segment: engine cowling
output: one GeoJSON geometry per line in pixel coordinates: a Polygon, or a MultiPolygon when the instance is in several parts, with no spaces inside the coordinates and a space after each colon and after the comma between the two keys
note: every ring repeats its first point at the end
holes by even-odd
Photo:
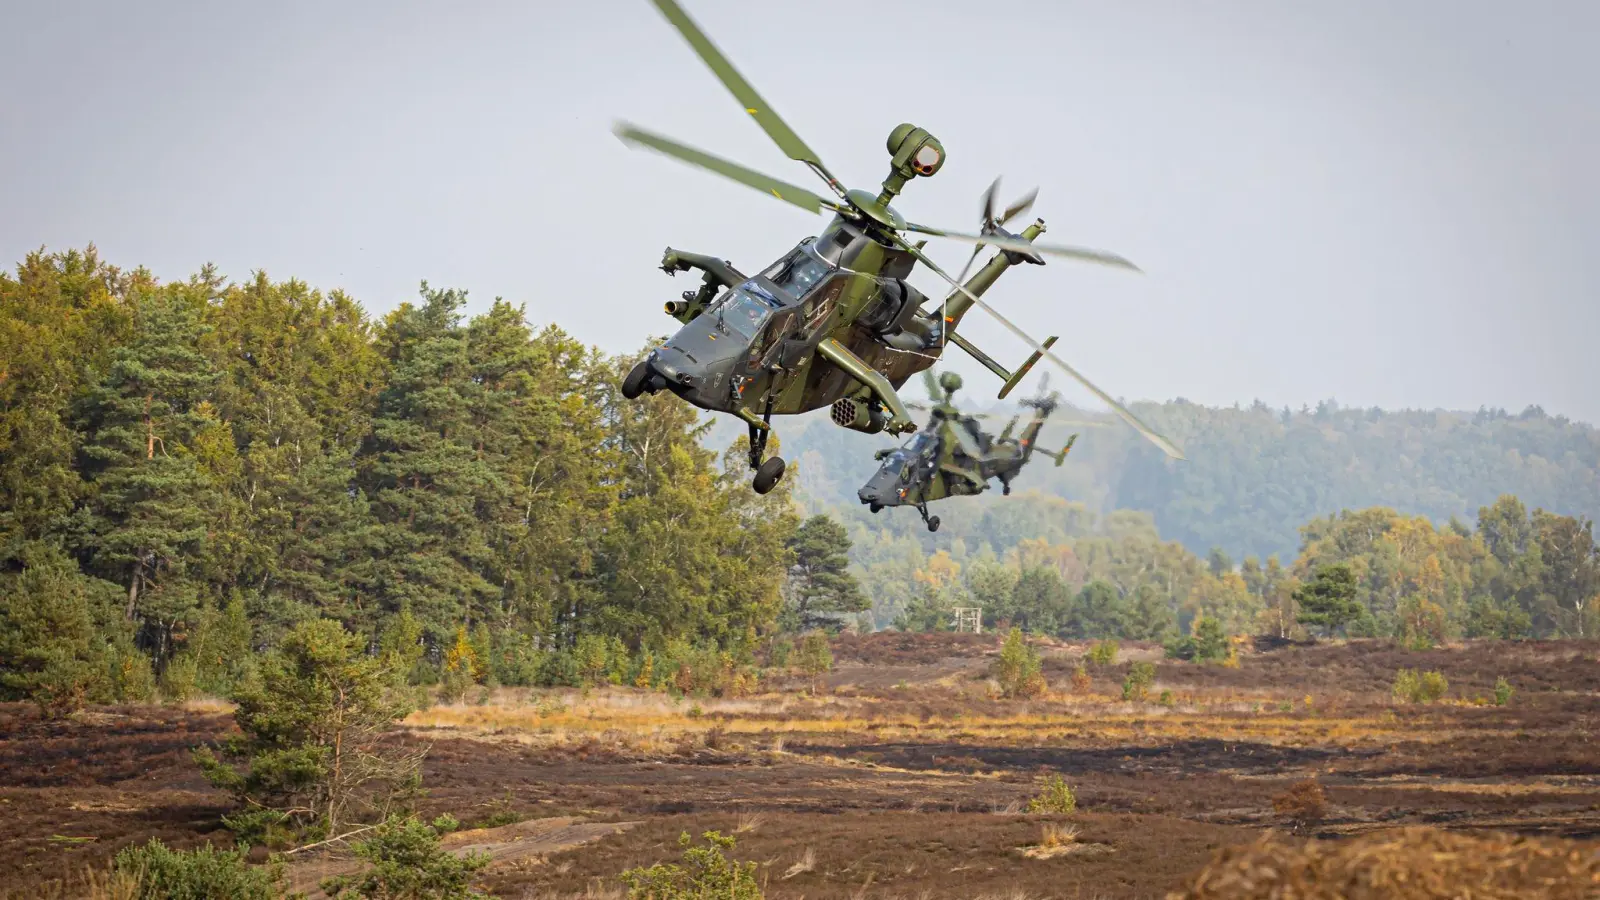
{"type": "Polygon", "coordinates": [[[926,297],[910,285],[899,279],[886,279],[881,281],[877,295],[870,301],[857,318],[857,322],[879,335],[889,335],[901,331],[909,320],[916,315],[926,297]]]}
{"type": "Polygon", "coordinates": [[[838,426],[865,433],[872,434],[881,432],[887,424],[887,417],[880,407],[864,401],[847,398],[841,398],[834,403],[830,411],[831,420],[838,426]]]}

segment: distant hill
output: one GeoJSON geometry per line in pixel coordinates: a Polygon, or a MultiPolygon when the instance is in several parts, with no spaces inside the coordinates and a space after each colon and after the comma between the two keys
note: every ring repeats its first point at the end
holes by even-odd
{"type": "MultiPolygon", "coordinates": [[[[1312,518],[1346,509],[1383,506],[1445,522],[1454,515],[1468,521],[1500,494],[1515,493],[1528,505],[1568,515],[1600,517],[1600,430],[1532,407],[1515,415],[1499,409],[1465,412],[1342,408],[1330,401],[1296,412],[1264,406],[1212,408],[1181,400],[1160,404],[1135,404],[1137,414],[1183,446],[1187,461],[1171,461],[1112,416],[1063,407],[1056,419],[1100,422],[1104,427],[1051,425],[1044,433],[1045,445],[1060,446],[1072,430],[1081,434],[1065,466],[1054,469],[1046,459],[1025,471],[1016,486],[1076,501],[1102,513],[1124,509],[1150,512],[1163,538],[1179,541],[1199,555],[1218,545],[1237,558],[1248,554],[1293,556],[1299,545],[1299,527],[1312,518]]],[[[872,451],[896,442],[886,435],[864,435],[831,426],[823,411],[780,424],[783,455],[793,463],[801,500],[813,507],[858,507],[855,491],[874,469],[872,451]]],[[[743,431],[738,422],[720,421],[710,439],[723,446],[743,431]]],[[[999,406],[990,425],[1001,428],[1015,407],[999,406]]]]}

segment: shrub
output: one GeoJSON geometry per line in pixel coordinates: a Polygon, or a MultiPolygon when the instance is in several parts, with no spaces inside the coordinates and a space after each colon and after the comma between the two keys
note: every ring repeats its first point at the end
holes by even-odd
{"type": "Polygon", "coordinates": [[[418,787],[421,753],[406,753],[380,744],[385,731],[408,712],[394,673],[386,669],[382,660],[366,654],[366,639],[346,631],[337,621],[318,619],[299,623],[284,639],[280,651],[263,662],[260,679],[252,679],[235,692],[235,719],[241,732],[216,747],[202,746],[193,753],[197,762],[212,785],[232,793],[242,808],[283,810],[296,826],[330,830],[359,819],[362,809],[388,808],[418,787]]]}
{"type": "Polygon", "coordinates": [[[789,639],[780,637],[773,640],[768,651],[768,663],[772,668],[783,669],[788,667],[793,649],[793,644],[789,639]]]}
{"type": "Polygon", "coordinates": [[[1142,701],[1148,697],[1149,687],[1153,681],[1155,672],[1154,664],[1147,662],[1135,662],[1131,666],[1123,684],[1123,699],[1130,701],[1142,701]]]}
{"type": "Polygon", "coordinates": [[[1296,830],[1304,826],[1321,820],[1326,812],[1326,795],[1320,784],[1314,779],[1306,779],[1291,785],[1286,792],[1271,798],[1274,812],[1288,819],[1293,823],[1296,830]]]}
{"type": "Polygon", "coordinates": [[[116,855],[114,865],[117,872],[137,880],[138,888],[133,900],[210,900],[227,897],[231,900],[274,900],[281,895],[282,865],[276,860],[265,867],[252,867],[245,860],[244,850],[216,850],[209,845],[193,851],[174,851],[153,838],[145,846],[125,848],[116,855]]]}
{"type": "Polygon", "coordinates": [[[1208,616],[1201,616],[1195,620],[1193,634],[1169,641],[1164,648],[1167,657],[1195,661],[1226,661],[1230,654],[1231,646],[1219,620],[1208,616]]]}
{"type": "Polygon", "coordinates": [[[1089,692],[1092,686],[1092,679],[1084,666],[1080,665],[1074,669],[1071,678],[1072,689],[1075,694],[1085,694],[1089,692]]]}
{"type": "Polygon", "coordinates": [[[1074,793],[1058,773],[1047,779],[1040,794],[1030,800],[1027,809],[1029,813],[1042,814],[1071,814],[1077,809],[1077,801],[1074,793]]]}
{"type": "Polygon", "coordinates": [[[721,900],[761,900],[763,895],[755,877],[757,862],[742,863],[726,858],[723,851],[730,851],[735,847],[736,839],[709,830],[701,835],[708,845],[695,848],[687,831],[680,836],[679,843],[683,847],[682,864],[658,864],[645,868],[634,868],[621,873],[620,878],[627,888],[629,900],[701,900],[706,897],[721,900]]]}
{"type": "Polygon", "coordinates": [[[1118,641],[1113,640],[1104,640],[1092,646],[1088,653],[1089,662],[1099,666],[1109,666],[1115,664],[1119,649],[1118,641]]]}
{"type": "Polygon", "coordinates": [[[1410,703],[1431,703],[1443,697],[1448,689],[1448,681],[1442,673],[1435,671],[1420,673],[1412,669],[1400,669],[1397,674],[1392,690],[1394,697],[1401,702],[1410,703]]]}
{"type": "Polygon", "coordinates": [[[442,815],[429,825],[414,817],[405,818],[391,817],[376,828],[372,837],[353,846],[353,853],[370,864],[369,870],[358,876],[342,876],[325,879],[320,886],[327,895],[338,900],[465,900],[487,896],[470,889],[472,877],[490,861],[486,853],[472,853],[458,857],[440,847],[440,837],[459,826],[455,819],[442,815]]]}
{"type": "Polygon", "coordinates": [[[813,690],[815,690],[816,680],[819,675],[832,669],[833,661],[827,635],[820,631],[812,631],[802,637],[799,648],[800,664],[803,670],[813,681],[813,690]]]}
{"type": "Polygon", "coordinates": [[[1171,708],[1175,706],[1175,698],[1171,690],[1163,690],[1159,696],[1158,703],[1164,707],[1171,708]]]}
{"type": "Polygon", "coordinates": [[[1035,650],[1027,644],[1021,632],[1015,628],[1011,628],[1007,636],[998,661],[997,676],[1004,697],[1028,699],[1040,696],[1046,692],[1047,685],[1041,673],[1041,662],[1035,650]]]}
{"type": "Polygon", "coordinates": [[[1504,677],[1502,676],[1497,678],[1494,688],[1495,705],[1499,706],[1503,706],[1507,704],[1514,692],[1512,688],[1504,677]]]}

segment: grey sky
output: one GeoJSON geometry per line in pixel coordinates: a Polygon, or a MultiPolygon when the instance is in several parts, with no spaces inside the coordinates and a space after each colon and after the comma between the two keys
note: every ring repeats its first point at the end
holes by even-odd
{"type": "MultiPolygon", "coordinates": [[[[778,110],[848,184],[873,188],[886,172],[885,135],[901,120],[927,126],[950,152],[942,173],[911,185],[896,207],[914,221],[972,230],[982,189],[1001,173],[1007,200],[1036,183],[1050,239],[1117,250],[1145,267],[1144,277],[1059,261],[1007,275],[990,299],[1037,337],[1061,333],[1057,349],[1115,396],[1227,404],[1237,401],[1466,408],[1528,405],[1600,422],[1593,349],[1600,319],[1600,3],[1460,0],[954,2],[685,0],[688,8],[778,110]]],[[[181,278],[209,260],[236,279],[255,269],[348,290],[376,313],[414,296],[418,281],[470,290],[478,309],[498,294],[610,351],[633,349],[672,324],[659,309],[694,281],[655,270],[664,246],[722,255],[749,270],[766,264],[826,221],[614,139],[612,120],[625,118],[803,185],[809,173],[776,150],[646,0],[490,3],[51,3],[8,3],[8,51],[0,57],[1,257],[96,242],[109,260],[181,278]]],[[[976,313],[968,334],[1004,361],[1017,361],[1026,349],[976,313]]],[[[958,267],[965,248],[935,240],[936,259],[958,267]]]]}

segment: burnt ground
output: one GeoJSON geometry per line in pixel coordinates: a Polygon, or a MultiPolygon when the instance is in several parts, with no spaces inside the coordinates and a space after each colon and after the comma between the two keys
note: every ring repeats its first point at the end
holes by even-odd
{"type": "MultiPolygon", "coordinates": [[[[787,695],[780,706],[709,709],[680,742],[639,743],[609,730],[532,742],[516,730],[411,729],[399,740],[428,740],[426,814],[449,812],[470,826],[508,808],[526,817],[629,824],[584,844],[489,870],[486,886],[505,898],[615,892],[621,870],[675,858],[679,833],[738,832],[737,858],[756,861],[770,897],[918,896],[1161,897],[1221,847],[1250,841],[1264,829],[1295,826],[1273,812],[1272,799],[1297,780],[1315,775],[1328,794],[1327,814],[1303,830],[1331,838],[1413,823],[1600,840],[1600,662],[1592,645],[1495,645],[1494,656],[1446,650],[1411,656],[1362,646],[1281,648],[1249,656],[1239,669],[1162,663],[1155,686],[1217,703],[1174,709],[1101,700],[1026,704],[974,699],[994,640],[955,642],[927,653],[895,636],[878,647],[863,638],[829,679],[833,689],[815,700],[787,695]],[[1070,819],[1087,851],[1040,860],[1023,855],[1049,820],[1020,812],[1046,774],[1061,774],[1077,791],[1080,808],[1070,819]],[[1506,672],[1519,691],[1508,706],[1392,706],[1386,695],[1395,667],[1445,670],[1454,695],[1468,698],[1506,672]],[[1283,713],[1252,698],[1317,694],[1315,705],[1283,713]],[[983,716],[1012,716],[1001,725],[979,723],[983,716]]],[[[177,847],[229,840],[219,821],[227,802],[199,777],[188,749],[227,732],[226,715],[162,707],[98,709],[65,723],[41,723],[30,707],[0,705],[0,891],[38,897],[38,886],[153,837],[177,847]]],[[[1095,673],[1096,690],[1110,691],[1125,665],[1095,673]]],[[[1049,669],[1054,685],[1075,649],[1059,647],[1049,669]]]]}

